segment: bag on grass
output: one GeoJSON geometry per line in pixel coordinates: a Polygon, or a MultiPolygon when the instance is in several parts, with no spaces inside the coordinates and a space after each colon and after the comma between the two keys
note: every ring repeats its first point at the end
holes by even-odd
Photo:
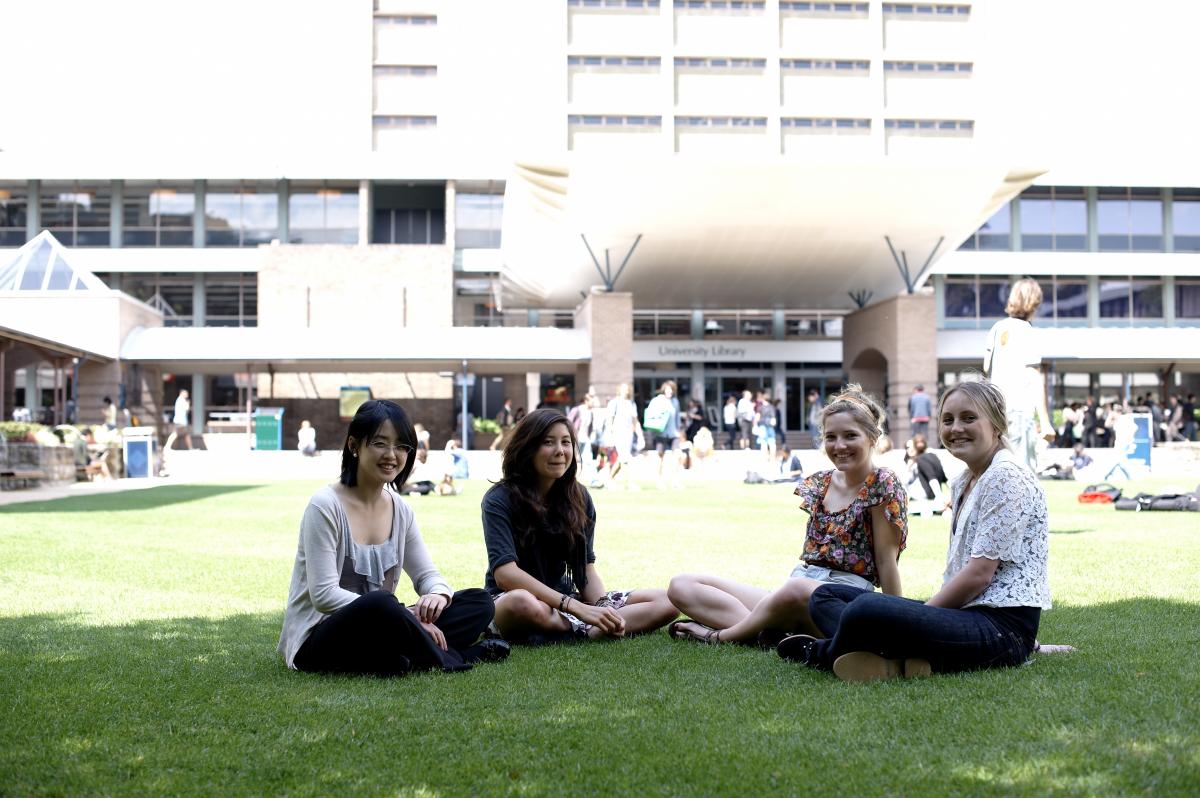
{"type": "Polygon", "coordinates": [[[1136,497],[1123,499],[1115,502],[1115,509],[1122,510],[1145,511],[1200,511],[1200,499],[1194,494],[1157,494],[1139,493],[1136,497]]]}
{"type": "Polygon", "coordinates": [[[1079,503],[1093,503],[1102,504],[1113,503],[1121,498],[1121,490],[1108,483],[1100,483],[1086,486],[1078,497],[1079,503]]]}

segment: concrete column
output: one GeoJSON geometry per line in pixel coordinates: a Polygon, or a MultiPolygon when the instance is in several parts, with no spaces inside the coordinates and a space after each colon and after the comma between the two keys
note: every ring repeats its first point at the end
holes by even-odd
{"type": "Polygon", "coordinates": [[[587,331],[591,346],[590,380],[602,402],[606,402],[616,394],[618,386],[622,383],[632,384],[633,374],[632,349],[632,323],[633,303],[632,294],[624,292],[608,292],[596,291],[588,295],[575,310],[575,328],[587,331]]]}
{"type": "Polygon", "coordinates": [[[1018,251],[1022,250],[1022,238],[1020,204],[1018,196],[1009,203],[1010,209],[1010,251],[1018,251]]]}
{"type": "Polygon", "coordinates": [[[1174,252],[1173,205],[1173,188],[1165,186],[1162,190],[1163,230],[1163,236],[1164,252],[1174,252]]]}
{"type": "Polygon", "coordinates": [[[207,403],[207,390],[206,375],[195,373],[192,377],[192,390],[190,394],[191,406],[191,430],[193,435],[202,435],[204,431],[204,424],[207,413],[206,407],[207,403]]]}
{"type": "Polygon", "coordinates": [[[289,190],[289,181],[286,179],[279,179],[277,186],[277,194],[278,198],[277,207],[278,240],[282,244],[287,244],[289,241],[289,210],[288,200],[289,190]]]}
{"type": "Polygon", "coordinates": [[[358,245],[369,245],[371,241],[372,200],[371,181],[367,180],[360,180],[359,184],[358,227],[358,245]]]}
{"type": "Polygon", "coordinates": [[[453,250],[456,246],[456,181],[447,179],[445,191],[445,209],[444,214],[445,244],[453,250]]]}
{"type": "Polygon", "coordinates": [[[934,276],[933,280],[935,301],[935,309],[936,329],[942,329],[945,327],[945,302],[944,298],[945,286],[945,276],[940,274],[934,276]]]}
{"type": "Polygon", "coordinates": [[[41,226],[40,221],[40,204],[41,186],[39,180],[29,180],[28,185],[27,224],[26,235],[28,240],[34,238],[40,231],[41,226]]]}
{"type": "Polygon", "coordinates": [[[1087,312],[1088,326],[1093,327],[1099,326],[1100,311],[1099,310],[1100,301],[1099,294],[1099,276],[1090,274],[1087,278],[1087,312]]]}
{"type": "Polygon", "coordinates": [[[38,368],[40,364],[36,361],[27,364],[24,368],[25,376],[25,407],[29,408],[33,415],[33,422],[40,422],[39,414],[40,408],[40,392],[38,389],[38,368]]]}
{"type": "Polygon", "coordinates": [[[194,218],[193,247],[204,247],[206,234],[206,216],[205,212],[206,200],[206,180],[196,180],[194,184],[194,218]]]}
{"type": "Polygon", "coordinates": [[[690,397],[699,402],[703,408],[705,401],[705,366],[703,362],[693,362],[691,365],[691,386],[690,397]]]}
{"type": "Polygon", "coordinates": [[[788,400],[786,386],[786,376],[785,363],[781,362],[776,362],[772,364],[772,399],[780,399],[780,417],[777,421],[777,428],[781,430],[784,426],[784,422],[788,400]]]}
{"type": "Polygon", "coordinates": [[[526,312],[527,317],[526,326],[533,328],[540,326],[540,314],[538,309],[534,308],[529,308],[526,312]]]}
{"type": "Polygon", "coordinates": [[[123,206],[124,180],[113,180],[111,184],[110,229],[110,247],[118,248],[123,245],[123,206]]]}
{"type": "Polygon", "coordinates": [[[1099,250],[1098,239],[1098,221],[1097,202],[1098,192],[1096,187],[1092,186],[1085,189],[1087,215],[1087,250],[1090,252],[1095,252],[1099,250]]]}
{"type": "Polygon", "coordinates": [[[1175,297],[1176,285],[1174,276],[1164,276],[1163,283],[1162,297],[1164,317],[1164,325],[1170,327],[1175,326],[1176,322],[1175,313],[1175,297]]]}
{"type": "Polygon", "coordinates": [[[526,412],[530,412],[536,408],[541,402],[541,374],[538,372],[527,372],[525,376],[526,388],[526,400],[525,402],[526,412]]]}
{"type": "Polygon", "coordinates": [[[195,275],[193,286],[193,326],[200,327],[206,326],[206,287],[205,274],[201,272],[195,275]]]}
{"type": "Polygon", "coordinates": [[[773,311],[773,320],[772,324],[773,330],[773,339],[780,341],[785,340],[786,334],[786,315],[784,309],[777,309],[773,311]]]}
{"type": "Polygon", "coordinates": [[[705,336],[704,325],[704,317],[703,310],[697,309],[692,310],[691,325],[691,337],[695,340],[703,340],[705,336]]]}

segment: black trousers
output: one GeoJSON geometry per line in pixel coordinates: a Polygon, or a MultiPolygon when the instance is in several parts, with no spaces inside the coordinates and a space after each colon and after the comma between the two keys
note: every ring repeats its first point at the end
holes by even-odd
{"type": "Polygon", "coordinates": [[[386,677],[402,675],[412,670],[439,668],[450,670],[462,669],[476,659],[471,648],[491,622],[495,611],[493,600],[485,590],[476,588],[456,592],[449,606],[444,609],[435,624],[443,633],[450,651],[442,652],[416,619],[392,593],[385,591],[367,593],[333,613],[313,629],[292,661],[300,671],[371,675],[386,677]]]}

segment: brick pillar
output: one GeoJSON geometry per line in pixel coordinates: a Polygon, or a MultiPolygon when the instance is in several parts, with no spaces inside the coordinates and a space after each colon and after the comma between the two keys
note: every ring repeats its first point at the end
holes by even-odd
{"type": "MultiPolygon", "coordinates": [[[[851,381],[859,382],[879,399],[885,399],[892,445],[900,446],[911,436],[911,422],[908,412],[908,401],[916,385],[921,384],[936,404],[938,377],[936,346],[936,302],[933,293],[901,294],[845,316],[843,340],[844,367],[851,381]]],[[[930,445],[937,445],[931,424],[930,445]]]]}
{"type": "Polygon", "coordinates": [[[577,329],[584,329],[588,331],[591,344],[591,361],[589,371],[589,384],[593,386],[600,401],[606,403],[617,394],[617,388],[622,383],[632,383],[633,364],[632,359],[632,315],[633,305],[632,294],[621,292],[595,292],[588,295],[575,310],[574,324],[577,329]]]}

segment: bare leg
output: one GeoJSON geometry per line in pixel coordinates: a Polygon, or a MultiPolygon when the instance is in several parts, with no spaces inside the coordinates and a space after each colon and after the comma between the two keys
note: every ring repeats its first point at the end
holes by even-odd
{"type": "Polygon", "coordinates": [[[743,620],[750,612],[768,593],[764,590],[719,577],[695,574],[681,574],[672,578],[667,592],[671,603],[686,615],[712,628],[725,629],[743,620]]]}
{"type": "MultiPolygon", "coordinates": [[[[624,606],[617,611],[625,621],[625,636],[653,630],[665,625],[678,616],[679,612],[669,599],[667,590],[659,589],[640,589],[630,593],[624,606]]],[[[598,629],[594,629],[598,634],[602,634],[598,629]]]]}
{"type": "Polygon", "coordinates": [[[526,590],[514,590],[506,593],[496,600],[494,621],[497,627],[506,638],[510,637],[521,638],[532,633],[557,632],[568,632],[571,626],[564,617],[548,605],[542,602],[526,590]]]}
{"type": "Polygon", "coordinates": [[[823,583],[803,577],[795,577],[787,580],[779,589],[769,594],[752,609],[748,615],[739,622],[723,630],[720,636],[720,640],[733,642],[752,641],[766,628],[805,633],[819,638],[824,636],[811,620],[808,611],[809,598],[814,590],[823,583]]]}

